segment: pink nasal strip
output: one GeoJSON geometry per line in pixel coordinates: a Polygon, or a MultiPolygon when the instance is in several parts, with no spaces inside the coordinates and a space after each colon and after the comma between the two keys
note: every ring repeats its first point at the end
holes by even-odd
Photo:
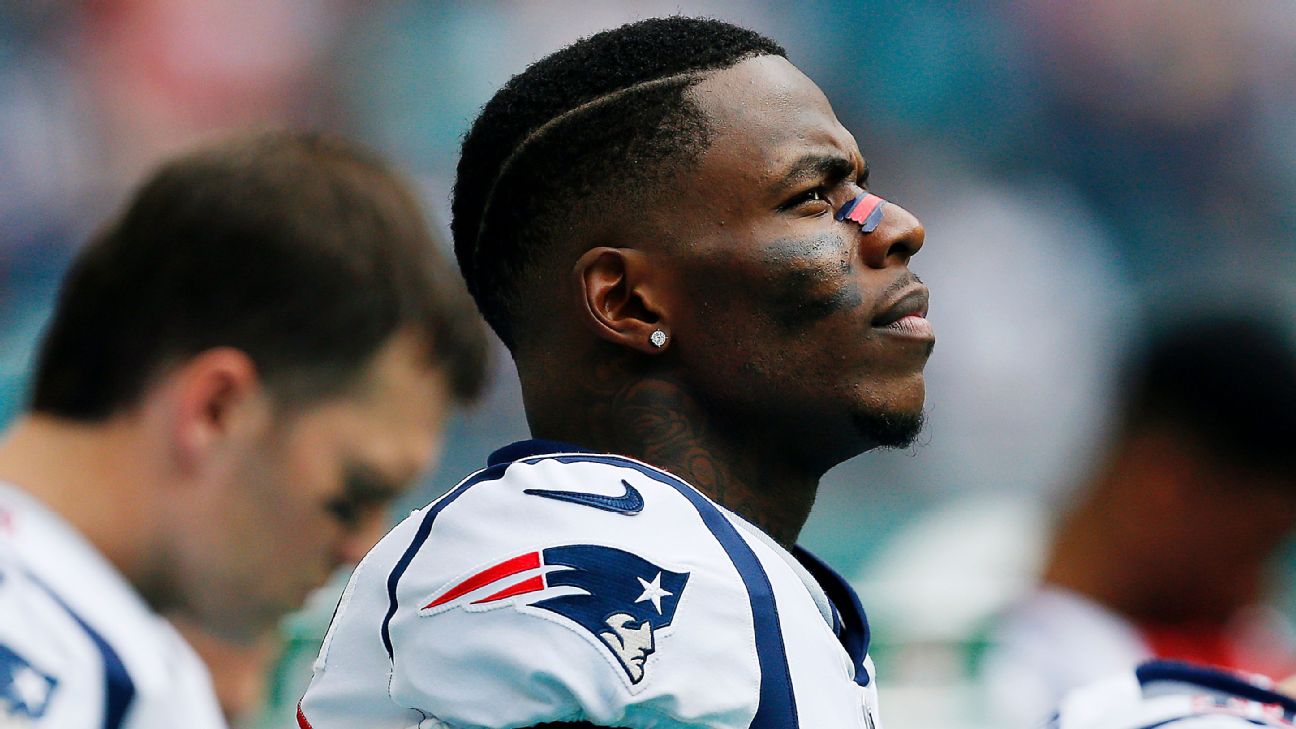
{"type": "Polygon", "coordinates": [[[886,201],[878,196],[870,193],[865,194],[852,200],[843,206],[835,215],[837,221],[850,220],[860,225],[863,233],[871,233],[877,228],[883,218],[883,206],[886,201]]]}

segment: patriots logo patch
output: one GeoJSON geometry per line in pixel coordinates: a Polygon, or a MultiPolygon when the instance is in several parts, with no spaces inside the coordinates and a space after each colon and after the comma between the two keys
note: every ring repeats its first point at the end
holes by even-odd
{"type": "MultiPolygon", "coordinates": [[[[29,662],[4,644],[0,644],[0,719],[39,719],[45,714],[58,680],[32,666],[29,662]]],[[[0,721],[5,727],[10,725],[0,721]]]]}
{"type": "Polygon", "coordinates": [[[470,611],[490,610],[512,604],[516,609],[536,608],[560,615],[599,639],[618,661],[632,684],[638,684],[645,675],[648,657],[656,651],[657,631],[671,625],[690,573],[668,570],[632,553],[606,546],[580,544],[556,547],[530,552],[499,562],[438,591],[420,610],[421,615],[434,615],[457,607],[470,611]]]}

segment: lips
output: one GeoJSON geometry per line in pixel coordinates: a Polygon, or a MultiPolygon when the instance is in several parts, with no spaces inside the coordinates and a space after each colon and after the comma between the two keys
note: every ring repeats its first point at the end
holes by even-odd
{"type": "Polygon", "coordinates": [[[885,327],[894,325],[907,317],[916,317],[920,319],[925,319],[928,311],[929,293],[926,287],[920,286],[909,290],[884,309],[872,320],[872,327],[885,327]]]}

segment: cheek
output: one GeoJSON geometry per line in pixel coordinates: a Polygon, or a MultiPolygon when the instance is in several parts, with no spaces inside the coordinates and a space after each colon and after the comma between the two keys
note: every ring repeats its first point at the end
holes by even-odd
{"type": "Polygon", "coordinates": [[[849,240],[834,231],[815,235],[779,238],[760,244],[748,242],[746,255],[725,255],[696,267],[697,274],[690,290],[704,292],[704,302],[718,317],[762,319],[772,324],[786,336],[805,335],[822,323],[848,316],[864,307],[868,292],[861,290],[854,249],[849,240]]]}
{"type": "Polygon", "coordinates": [[[261,478],[264,482],[260,499],[264,506],[262,522],[270,533],[267,538],[278,542],[281,553],[285,551],[302,554],[326,544],[332,535],[333,519],[325,507],[329,501],[341,491],[341,468],[329,449],[308,439],[290,443],[281,459],[265,470],[261,478]]]}
{"type": "Polygon", "coordinates": [[[760,309],[769,319],[790,334],[807,333],[819,324],[861,309],[864,303],[864,295],[853,275],[853,267],[845,256],[795,259],[785,266],[771,269],[758,292],[761,296],[760,309]]]}
{"type": "Polygon", "coordinates": [[[806,267],[780,271],[761,278],[735,282],[727,296],[717,286],[698,308],[698,319],[690,338],[703,351],[693,352],[695,358],[705,359],[707,367],[720,369],[727,376],[770,376],[780,373],[801,373],[805,376],[840,375],[844,367],[857,368],[872,338],[863,295],[858,285],[837,272],[837,264],[831,263],[821,268],[806,267]]]}

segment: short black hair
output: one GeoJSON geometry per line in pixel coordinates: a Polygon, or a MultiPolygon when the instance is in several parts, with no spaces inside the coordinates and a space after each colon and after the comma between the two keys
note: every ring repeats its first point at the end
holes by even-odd
{"type": "Polygon", "coordinates": [[[1164,315],[1150,328],[1151,334],[1131,356],[1124,369],[1124,399],[1127,404],[1127,427],[1136,429],[1148,423],[1168,426],[1193,436],[1203,452],[1222,462],[1265,473],[1296,475],[1296,361],[1296,347],[1285,319],[1256,312],[1209,311],[1164,315]]]}
{"type": "Polygon", "coordinates": [[[443,255],[409,185],[373,153],[334,136],[308,132],[269,131],[242,135],[197,150],[164,164],[137,189],[122,212],[79,252],[63,282],[57,306],[39,353],[31,406],[34,411],[84,421],[99,421],[136,404],[152,379],[174,363],[213,347],[230,346],[248,353],[271,392],[285,402],[299,403],[338,393],[359,379],[370,358],[400,329],[412,328],[426,340],[428,364],[443,369],[454,395],[462,401],[476,397],[483,385],[487,338],[468,296],[443,255]]]}
{"type": "Polygon", "coordinates": [[[704,151],[711,136],[705,118],[685,93],[708,72],[728,67],[753,56],[786,54],[777,43],[752,31],[713,19],[669,17],[640,21],[587,37],[546,57],[511,79],[486,105],[465,137],[454,190],[452,228],[456,258],[477,306],[506,345],[514,348],[519,273],[550,249],[556,235],[590,212],[613,204],[632,208],[652,186],[683,170],[704,151]]]}

